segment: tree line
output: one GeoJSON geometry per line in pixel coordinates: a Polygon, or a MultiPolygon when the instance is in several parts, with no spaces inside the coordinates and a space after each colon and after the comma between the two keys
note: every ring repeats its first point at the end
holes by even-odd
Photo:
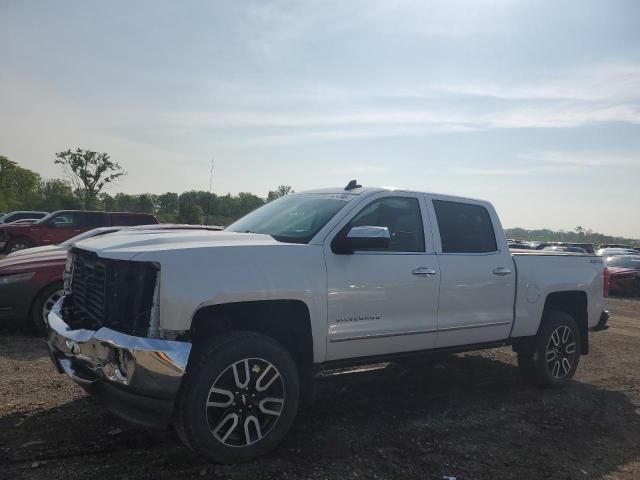
{"type": "MultiPolygon", "coordinates": [[[[0,156],[0,212],[19,210],[40,210],[52,212],[57,210],[78,209],[92,209],[108,211],[122,211],[155,214],[161,222],[197,224],[228,225],[249,212],[275,199],[293,192],[291,186],[281,185],[269,192],[266,200],[250,192],[242,192],[236,195],[218,195],[199,190],[194,190],[181,193],[169,192],[161,194],[133,194],[119,193],[112,195],[104,191],[107,187],[126,175],[126,171],[107,154],[82,149],[68,150],[55,153],[54,163],[62,167],[67,179],[42,179],[38,173],[22,167],[4,156],[0,156]]],[[[579,226],[572,231],[530,230],[522,228],[506,229],[508,238],[536,241],[556,241],[601,244],[621,244],[640,245],[640,240],[604,235],[579,226]]]]}
{"type": "Polygon", "coordinates": [[[161,194],[132,194],[122,193],[110,194],[104,189],[126,174],[120,165],[112,161],[108,154],[79,149],[56,153],[54,162],[62,167],[67,179],[44,179],[37,173],[23,167],[4,156],[0,156],[0,213],[18,210],[39,210],[52,212],[59,210],[76,209],[149,213],[155,214],[160,222],[173,223],[227,225],[253,210],[279,197],[294,192],[290,186],[282,185],[269,192],[266,200],[250,192],[242,192],[236,195],[215,195],[205,191],[195,190],[181,193],[169,192],[161,194]]]}

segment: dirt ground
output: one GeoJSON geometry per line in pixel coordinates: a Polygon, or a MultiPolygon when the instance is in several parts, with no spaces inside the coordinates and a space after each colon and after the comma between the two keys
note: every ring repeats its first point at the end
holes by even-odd
{"type": "Polygon", "coordinates": [[[613,316],[610,330],[591,335],[591,354],[582,358],[575,382],[562,391],[539,390],[523,380],[516,369],[514,354],[507,348],[454,356],[435,364],[423,363],[406,368],[394,366],[366,372],[320,378],[316,406],[301,412],[281,447],[258,462],[236,466],[209,465],[180,444],[172,433],[137,430],[108,415],[67,378],[54,372],[42,340],[13,333],[0,333],[0,478],[69,479],[113,478],[142,479],[197,478],[246,479],[355,479],[359,478],[474,479],[640,479],[640,301],[610,300],[613,316]]]}

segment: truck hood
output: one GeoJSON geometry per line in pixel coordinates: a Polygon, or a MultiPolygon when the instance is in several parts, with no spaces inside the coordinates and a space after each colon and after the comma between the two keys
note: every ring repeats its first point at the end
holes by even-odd
{"type": "Polygon", "coordinates": [[[205,249],[219,247],[269,245],[283,245],[270,236],[259,234],[217,231],[171,230],[154,232],[146,231],[135,232],[123,230],[112,234],[96,237],[81,241],[75,244],[75,248],[96,252],[100,257],[128,260],[142,253],[146,253],[192,249],[205,249]]]}

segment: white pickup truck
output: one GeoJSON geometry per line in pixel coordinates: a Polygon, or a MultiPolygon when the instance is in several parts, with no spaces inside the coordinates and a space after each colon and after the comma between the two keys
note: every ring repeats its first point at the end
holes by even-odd
{"type": "Polygon", "coordinates": [[[524,374],[542,386],[562,387],[573,378],[581,354],[588,353],[588,331],[607,328],[605,269],[601,257],[577,254],[511,253],[494,208],[485,201],[397,189],[360,187],[352,181],[347,187],[292,194],[259,208],[221,232],[195,231],[119,232],[78,243],[70,254],[66,274],[66,296],[58,302],[48,318],[51,361],[116,414],[138,424],[160,427],[173,425],[187,445],[211,461],[227,463],[251,460],[274,448],[290,428],[300,403],[312,394],[314,376],[323,369],[400,359],[409,355],[460,351],[512,345],[524,374]]]}

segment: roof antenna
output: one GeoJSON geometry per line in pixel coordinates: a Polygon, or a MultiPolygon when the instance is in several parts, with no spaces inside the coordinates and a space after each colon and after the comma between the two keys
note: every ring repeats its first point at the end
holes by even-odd
{"type": "Polygon", "coordinates": [[[357,185],[357,180],[353,179],[354,180],[351,180],[345,188],[346,191],[349,191],[357,188],[361,188],[362,186],[358,184],[357,185]]]}
{"type": "Polygon", "coordinates": [[[206,215],[205,226],[208,226],[209,222],[210,207],[211,203],[211,198],[213,182],[213,177],[214,159],[212,158],[211,162],[210,179],[208,196],[207,201],[207,208],[206,215]]]}

